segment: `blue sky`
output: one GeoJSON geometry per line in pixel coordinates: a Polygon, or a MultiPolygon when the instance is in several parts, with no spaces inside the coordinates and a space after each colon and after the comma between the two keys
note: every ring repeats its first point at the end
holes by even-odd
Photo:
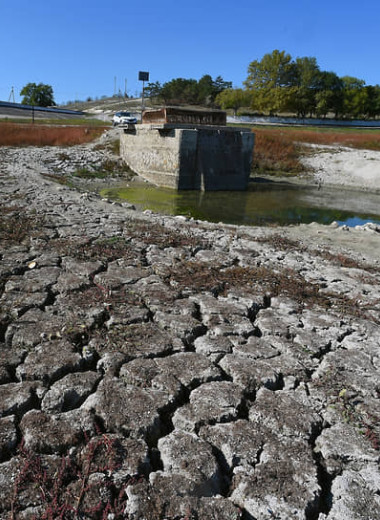
{"type": "Polygon", "coordinates": [[[293,57],[314,56],[321,69],[336,72],[339,76],[350,75],[365,80],[366,84],[380,84],[380,0],[366,0],[361,2],[350,0],[216,0],[101,0],[0,0],[0,100],[8,101],[13,86],[16,101],[20,100],[19,93],[22,87],[29,82],[52,84],[56,101],[60,103],[70,100],[113,94],[115,89],[124,92],[126,79],[128,94],[134,96],[141,90],[141,84],[138,80],[138,71],[150,71],[150,81],[164,82],[179,77],[198,79],[208,73],[214,78],[219,75],[239,88],[246,77],[249,63],[276,49],[285,50],[293,57]]]}

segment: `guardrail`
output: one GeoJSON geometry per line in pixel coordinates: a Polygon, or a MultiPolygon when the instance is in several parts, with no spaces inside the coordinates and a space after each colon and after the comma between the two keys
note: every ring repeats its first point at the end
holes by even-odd
{"type": "Polygon", "coordinates": [[[0,107],[13,108],[24,110],[30,110],[46,112],[50,112],[71,115],[85,115],[85,112],[59,108],[51,107],[43,107],[31,105],[27,105],[23,104],[0,101],[0,107]]]}

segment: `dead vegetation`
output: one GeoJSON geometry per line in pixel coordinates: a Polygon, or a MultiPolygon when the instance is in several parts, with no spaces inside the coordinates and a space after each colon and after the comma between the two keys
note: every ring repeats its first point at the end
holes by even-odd
{"type": "Polygon", "coordinates": [[[14,486],[14,492],[11,501],[11,507],[10,520],[16,520],[19,516],[19,511],[23,509],[23,500],[29,495],[34,496],[34,500],[38,503],[38,513],[28,517],[34,520],[52,520],[56,519],[71,520],[78,518],[86,518],[96,520],[111,518],[115,520],[125,518],[124,512],[128,498],[125,491],[127,487],[141,481],[142,476],[129,476],[121,483],[115,483],[112,479],[115,472],[122,467],[122,462],[126,454],[121,442],[116,436],[102,434],[99,430],[97,437],[89,439],[85,436],[85,445],[79,454],[66,454],[55,458],[37,454],[26,449],[22,443],[18,453],[20,468],[14,486]],[[92,474],[96,474],[98,479],[90,478],[92,474]]]}
{"type": "Polygon", "coordinates": [[[0,212],[0,245],[3,241],[4,246],[7,247],[14,245],[19,244],[28,237],[35,237],[39,232],[43,224],[43,219],[38,215],[28,214],[23,207],[16,206],[2,206],[0,212]]]}
{"type": "MultiPolygon", "coordinates": [[[[317,256],[326,260],[334,265],[347,268],[360,269],[372,273],[379,273],[379,269],[373,266],[368,265],[342,253],[334,253],[326,249],[317,249],[311,248],[310,252],[313,256],[317,256]]],[[[308,249],[299,242],[277,234],[272,235],[257,239],[258,242],[269,244],[276,250],[287,251],[295,251],[302,253],[308,249]]]]}
{"type": "Polygon", "coordinates": [[[0,123],[0,146],[71,146],[90,142],[99,137],[107,127],[99,126],[71,126],[32,124],[6,123],[0,123]]]}
{"type": "Polygon", "coordinates": [[[260,129],[255,129],[255,143],[253,157],[252,169],[254,175],[270,174],[293,175],[297,175],[305,170],[299,159],[302,150],[300,145],[279,132],[268,131],[260,129]]]}

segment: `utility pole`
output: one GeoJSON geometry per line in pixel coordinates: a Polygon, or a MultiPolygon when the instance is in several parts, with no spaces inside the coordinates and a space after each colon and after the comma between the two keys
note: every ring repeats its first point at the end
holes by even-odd
{"type": "Polygon", "coordinates": [[[14,87],[12,86],[10,94],[8,101],[9,102],[11,102],[12,99],[14,104],[15,102],[14,91],[14,87]]]}

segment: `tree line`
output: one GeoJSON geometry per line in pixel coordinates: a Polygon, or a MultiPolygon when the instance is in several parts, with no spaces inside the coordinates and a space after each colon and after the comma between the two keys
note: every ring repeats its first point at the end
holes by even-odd
{"type": "Polygon", "coordinates": [[[147,96],[165,104],[183,104],[213,106],[215,105],[215,100],[222,91],[232,89],[232,82],[226,81],[220,76],[214,79],[209,75],[204,75],[200,80],[180,78],[173,79],[161,85],[160,82],[148,83],[144,91],[147,96]]]}
{"type": "MultiPolygon", "coordinates": [[[[336,118],[372,118],[380,115],[380,86],[366,86],[363,80],[350,76],[339,77],[336,73],[328,71],[322,71],[314,57],[302,57],[294,59],[284,51],[275,50],[271,53],[264,55],[260,61],[256,60],[249,63],[247,80],[243,84],[251,97],[250,106],[257,110],[271,114],[289,112],[296,113],[298,117],[314,116],[323,117],[332,112],[336,118]]],[[[222,98],[220,104],[225,104],[222,98]]]]}
{"type": "MultiPolygon", "coordinates": [[[[331,114],[336,118],[355,118],[368,119],[380,116],[380,85],[366,85],[364,80],[350,76],[339,77],[335,72],[321,70],[315,57],[298,57],[294,59],[284,51],[275,50],[264,55],[261,60],[253,60],[248,67],[248,74],[242,88],[233,88],[232,83],[218,76],[214,79],[207,73],[198,80],[181,78],[176,78],[162,84],[160,82],[148,83],[144,91],[146,96],[160,103],[178,105],[182,104],[199,105],[215,108],[232,109],[235,114],[242,108],[248,111],[267,115],[294,114],[301,118],[308,116],[326,117],[331,114]]],[[[55,104],[52,86],[43,84],[28,83],[21,91],[23,98],[22,103],[40,106],[50,106],[55,104]]]]}
{"type": "Polygon", "coordinates": [[[351,76],[340,77],[334,72],[321,70],[315,57],[301,57],[294,59],[284,51],[275,50],[271,53],[265,54],[261,60],[253,60],[248,67],[248,74],[243,88],[232,88],[232,83],[218,76],[214,81],[210,75],[203,76],[200,80],[177,78],[162,85],[158,82],[148,84],[145,90],[147,96],[165,104],[199,104],[216,108],[231,109],[236,113],[242,108],[258,113],[273,115],[288,113],[303,118],[307,116],[325,117],[329,114],[333,114],[335,118],[374,118],[380,115],[380,85],[366,85],[365,81],[351,76]]]}

